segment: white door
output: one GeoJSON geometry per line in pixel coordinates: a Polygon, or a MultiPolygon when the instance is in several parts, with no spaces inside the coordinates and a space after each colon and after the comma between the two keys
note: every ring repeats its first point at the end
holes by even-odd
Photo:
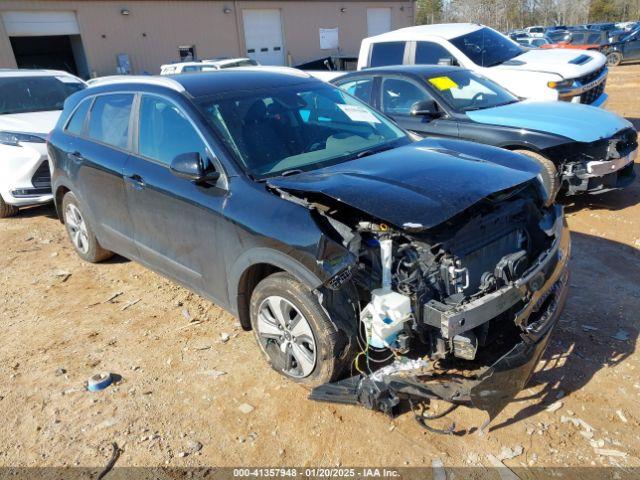
{"type": "Polygon", "coordinates": [[[246,49],[246,55],[263,65],[285,65],[285,60],[280,10],[276,9],[245,9],[243,13],[244,32],[246,49]]]}
{"type": "Polygon", "coordinates": [[[367,18],[368,36],[370,37],[391,31],[391,8],[367,8],[367,18]]]}
{"type": "Polygon", "coordinates": [[[80,33],[75,13],[71,11],[7,11],[2,14],[3,23],[8,36],[40,36],[63,35],[76,35],[80,33]]]}

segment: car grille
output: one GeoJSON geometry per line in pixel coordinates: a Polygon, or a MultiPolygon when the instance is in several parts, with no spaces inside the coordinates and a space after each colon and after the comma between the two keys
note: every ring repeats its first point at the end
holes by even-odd
{"type": "Polygon", "coordinates": [[[48,161],[44,161],[37,169],[32,177],[31,181],[34,187],[39,188],[51,188],[51,175],[48,161]]]}
{"type": "Polygon", "coordinates": [[[577,80],[583,85],[587,84],[595,80],[602,74],[606,67],[604,66],[603,66],[599,69],[595,70],[595,71],[578,78],[577,80]]]}
{"type": "Polygon", "coordinates": [[[580,103],[587,104],[591,104],[595,102],[604,92],[606,84],[606,80],[601,83],[593,88],[585,92],[580,95],[580,103]]]}
{"type": "MultiPolygon", "coordinates": [[[[595,102],[604,92],[606,83],[606,78],[602,83],[585,92],[580,95],[580,103],[587,104],[591,104],[595,102]]],[[[602,75],[606,68],[606,66],[602,66],[602,67],[588,74],[583,76],[576,79],[581,85],[586,85],[595,80],[601,75],[602,75]]]]}

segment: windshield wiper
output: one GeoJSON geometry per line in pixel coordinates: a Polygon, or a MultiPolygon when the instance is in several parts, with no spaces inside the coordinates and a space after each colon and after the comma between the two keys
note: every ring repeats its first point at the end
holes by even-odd
{"type": "Polygon", "coordinates": [[[298,174],[303,173],[303,170],[301,169],[292,169],[284,171],[283,172],[279,174],[279,176],[284,177],[298,174]]]}
{"type": "Polygon", "coordinates": [[[359,159],[368,156],[385,151],[390,150],[394,148],[393,145],[383,145],[385,146],[381,146],[365,150],[358,152],[355,156],[355,158],[359,159]]]}

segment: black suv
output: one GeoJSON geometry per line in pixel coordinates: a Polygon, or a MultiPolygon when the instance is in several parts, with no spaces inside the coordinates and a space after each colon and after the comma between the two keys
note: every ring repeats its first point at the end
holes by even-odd
{"type": "MultiPolygon", "coordinates": [[[[569,239],[560,207],[548,204],[535,161],[492,147],[450,140],[414,141],[390,120],[340,89],[292,69],[251,68],[165,78],[148,77],[107,80],[70,97],[49,142],[56,207],[79,256],[94,263],[116,253],[144,264],[231,311],[246,329],[253,329],[261,349],[273,367],[294,380],[315,387],[314,399],[351,401],[333,382],[351,369],[361,371],[352,393],[380,380],[370,374],[389,353],[424,368],[424,358],[450,358],[479,371],[476,379],[442,391],[443,378],[433,371],[438,388],[425,381],[418,396],[435,396],[458,402],[471,402],[495,414],[523,385],[544,348],[564,300],[569,239]],[[505,381],[501,391],[494,382],[505,381]]],[[[388,410],[400,397],[394,393],[369,403],[388,410]]]]}

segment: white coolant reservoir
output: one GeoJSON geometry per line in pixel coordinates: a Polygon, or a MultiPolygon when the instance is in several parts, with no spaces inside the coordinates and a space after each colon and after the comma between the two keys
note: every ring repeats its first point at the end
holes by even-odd
{"type": "Polygon", "coordinates": [[[398,334],[403,328],[404,323],[411,318],[411,303],[409,297],[393,291],[382,288],[371,291],[371,302],[361,311],[361,320],[365,326],[367,334],[367,340],[370,345],[377,348],[389,347],[395,340],[398,334]]]}
{"type": "Polygon", "coordinates": [[[392,260],[392,239],[380,239],[380,247],[382,274],[382,288],[373,290],[371,294],[371,302],[361,311],[361,319],[366,329],[368,343],[374,347],[379,348],[389,347],[395,340],[399,332],[403,329],[403,325],[411,316],[411,302],[409,297],[391,290],[392,282],[391,276],[392,260]]]}

